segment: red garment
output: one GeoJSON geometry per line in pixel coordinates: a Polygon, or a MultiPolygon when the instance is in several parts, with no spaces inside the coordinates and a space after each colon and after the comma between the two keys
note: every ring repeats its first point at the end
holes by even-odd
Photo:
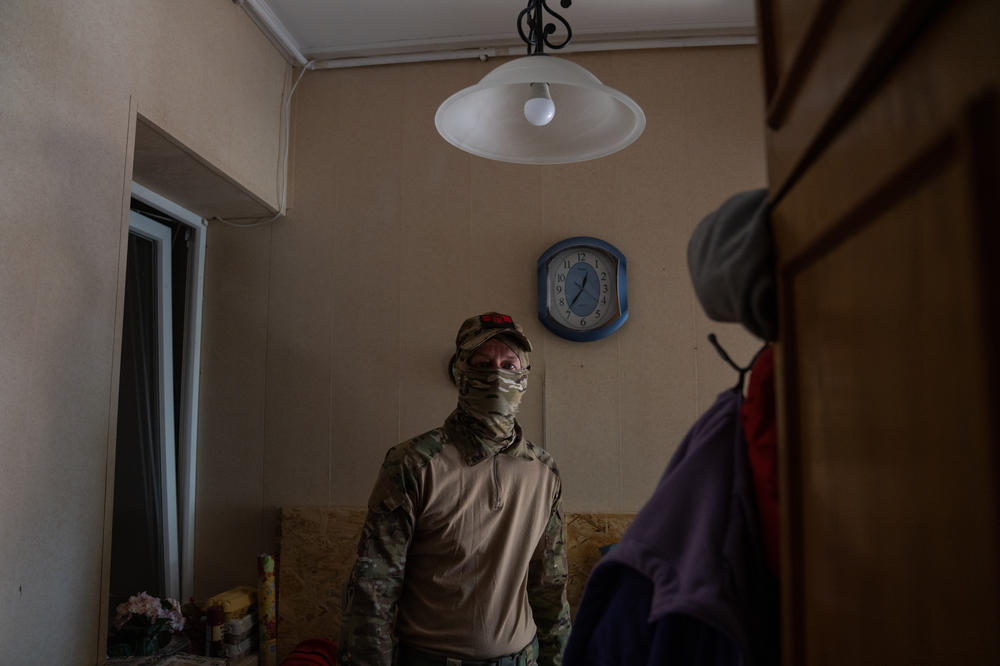
{"type": "Polygon", "coordinates": [[[755,493],[765,555],[770,569],[776,576],[780,576],[779,541],[779,506],[776,411],[773,346],[769,345],[758,357],[751,370],[747,396],[741,408],[741,417],[749,462],[754,479],[755,493]]]}
{"type": "Polygon", "coordinates": [[[316,638],[306,640],[298,644],[294,650],[281,662],[281,666],[336,666],[336,658],[337,650],[336,643],[326,639],[316,638]]]}

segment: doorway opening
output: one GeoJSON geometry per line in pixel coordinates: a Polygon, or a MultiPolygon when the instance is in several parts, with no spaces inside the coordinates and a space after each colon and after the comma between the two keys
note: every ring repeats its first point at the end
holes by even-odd
{"type": "Polygon", "coordinates": [[[128,241],[115,466],[109,601],[110,613],[130,596],[146,590],[150,595],[184,600],[193,593],[193,537],[198,381],[205,229],[202,219],[138,185],[133,185],[128,241]]]}

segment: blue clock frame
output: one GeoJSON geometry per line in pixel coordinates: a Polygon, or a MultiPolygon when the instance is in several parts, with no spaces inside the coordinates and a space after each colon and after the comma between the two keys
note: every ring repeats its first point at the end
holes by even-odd
{"type": "Polygon", "coordinates": [[[573,341],[584,342],[599,340],[608,336],[620,328],[629,317],[627,292],[626,259],[623,253],[610,243],[594,237],[584,236],[568,238],[553,245],[540,256],[537,262],[538,298],[538,317],[542,324],[552,332],[559,336],[573,341]],[[616,280],[618,303],[618,314],[612,319],[600,326],[592,329],[580,330],[568,328],[552,317],[548,307],[548,284],[550,260],[559,253],[571,248],[592,249],[600,250],[614,257],[617,263],[616,280]]]}

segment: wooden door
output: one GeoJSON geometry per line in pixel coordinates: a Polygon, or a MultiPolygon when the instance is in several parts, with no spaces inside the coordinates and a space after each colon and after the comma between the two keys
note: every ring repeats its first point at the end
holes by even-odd
{"type": "Polygon", "coordinates": [[[757,0],[768,112],[767,147],[778,268],[781,323],[778,356],[782,454],[784,662],[793,666],[831,664],[1000,664],[1000,424],[1000,118],[1000,2],[985,0],[959,2],[886,0],[757,0]]]}

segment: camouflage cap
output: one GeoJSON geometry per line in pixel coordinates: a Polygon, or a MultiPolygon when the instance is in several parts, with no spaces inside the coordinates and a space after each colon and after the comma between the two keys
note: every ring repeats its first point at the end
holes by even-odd
{"type": "Polygon", "coordinates": [[[469,351],[477,348],[487,340],[499,335],[510,338],[522,347],[523,351],[531,352],[531,344],[523,330],[509,315],[493,312],[489,312],[466,319],[461,326],[456,338],[456,348],[461,351],[469,351]]]}

